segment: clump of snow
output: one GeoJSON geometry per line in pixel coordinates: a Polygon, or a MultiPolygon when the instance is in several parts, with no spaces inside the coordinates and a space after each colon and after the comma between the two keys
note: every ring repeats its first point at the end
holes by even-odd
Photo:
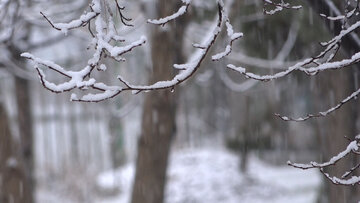
{"type": "Polygon", "coordinates": [[[97,68],[101,71],[106,71],[107,69],[106,65],[104,64],[102,64],[97,68]]]}

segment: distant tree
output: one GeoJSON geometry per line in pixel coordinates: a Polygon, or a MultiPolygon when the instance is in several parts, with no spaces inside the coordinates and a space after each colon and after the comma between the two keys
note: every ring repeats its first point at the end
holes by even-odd
{"type": "MultiPolygon", "coordinates": [[[[9,150],[2,153],[3,158],[1,164],[5,164],[0,174],[5,178],[1,178],[4,189],[2,194],[5,198],[4,202],[26,202],[33,203],[34,197],[33,160],[33,148],[32,144],[33,138],[30,97],[29,74],[22,68],[26,66],[24,58],[20,57],[20,54],[25,51],[24,47],[29,46],[28,42],[30,29],[30,25],[25,22],[21,12],[23,8],[28,7],[31,2],[27,0],[23,1],[13,0],[15,1],[0,1],[0,51],[2,56],[0,58],[0,67],[6,70],[14,75],[15,83],[15,89],[17,113],[17,121],[20,139],[15,139],[15,135],[11,136],[8,130],[1,134],[2,142],[1,150],[9,150]],[[17,163],[5,170],[7,161],[17,163]]],[[[4,122],[7,117],[5,105],[1,104],[1,114],[3,122],[3,128],[6,123],[4,122]]]]}
{"type": "MultiPolygon", "coordinates": [[[[64,11],[59,7],[70,8],[76,13],[83,6],[85,1],[77,1],[77,5],[66,2],[60,3],[56,0],[45,2],[40,6],[31,0],[0,0],[0,68],[14,77],[15,90],[14,94],[16,99],[16,118],[17,130],[13,132],[9,131],[9,122],[5,122],[8,118],[4,104],[1,104],[1,111],[2,129],[7,128],[1,133],[1,143],[0,150],[10,150],[8,151],[1,151],[2,160],[1,165],[6,168],[6,163],[15,163],[10,168],[0,171],[0,175],[7,178],[0,178],[0,184],[4,187],[9,187],[2,190],[2,195],[7,198],[5,202],[26,202],[30,203],[34,202],[35,181],[34,175],[33,124],[31,102],[31,90],[30,81],[35,79],[32,73],[26,70],[26,59],[19,55],[25,51],[34,51],[39,48],[43,48],[60,42],[66,37],[59,35],[46,37],[38,41],[33,41],[31,38],[33,31],[42,27],[42,23],[38,23],[39,17],[38,10],[42,10],[42,8],[52,6],[51,11],[52,14],[64,11]],[[12,196],[13,200],[8,198],[12,196]]],[[[2,201],[0,196],[0,203],[2,201]]]]}

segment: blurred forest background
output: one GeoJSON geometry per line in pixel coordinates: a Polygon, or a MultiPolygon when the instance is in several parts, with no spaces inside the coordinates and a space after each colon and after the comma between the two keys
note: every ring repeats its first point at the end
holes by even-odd
{"type": "MultiPolygon", "coordinates": [[[[360,76],[358,66],[338,71],[325,72],[311,78],[302,73],[294,73],[285,78],[265,83],[249,80],[226,69],[227,62],[243,66],[256,73],[274,73],[302,59],[312,56],[320,50],[319,42],[327,41],[337,32],[336,25],[329,24],[319,15],[323,1],[293,1],[304,6],[299,10],[286,10],[278,14],[270,16],[263,14],[263,0],[235,0],[228,4],[229,16],[235,31],[244,32],[244,37],[234,44],[232,53],[224,60],[214,63],[207,59],[194,77],[174,89],[140,94],[123,93],[115,98],[99,103],[78,103],[69,101],[70,93],[55,94],[43,88],[32,65],[20,57],[20,53],[30,51],[39,57],[50,60],[74,70],[85,65],[92,52],[86,48],[92,39],[87,27],[71,31],[66,36],[53,29],[39,12],[44,12],[56,22],[68,22],[82,14],[89,4],[87,0],[0,0],[0,202],[88,202],[146,202],[147,197],[136,194],[143,189],[132,189],[133,185],[150,184],[157,195],[165,198],[148,202],[321,202],[354,202],[360,198],[359,186],[350,187],[336,186],[327,181],[316,170],[304,171],[285,166],[288,160],[298,162],[325,161],[344,149],[348,143],[344,136],[352,138],[360,131],[360,110],[358,101],[352,101],[328,117],[301,122],[285,122],[275,117],[274,113],[293,116],[302,116],[308,113],[321,111],[333,106],[358,88],[360,76]],[[166,180],[165,191],[160,191],[166,180]],[[137,154],[143,154],[142,158],[137,159],[137,154]],[[152,158],[151,153],[161,157],[152,158]],[[166,179],[162,174],[166,171],[166,179]]],[[[134,26],[129,28],[117,21],[119,34],[132,41],[146,33],[150,42],[126,55],[126,63],[107,62],[107,71],[98,76],[99,80],[117,83],[116,75],[120,74],[136,85],[170,78],[175,72],[170,64],[186,62],[193,51],[192,43],[199,42],[209,30],[216,16],[216,1],[194,0],[188,14],[179,18],[168,27],[155,28],[145,20],[165,16],[181,6],[181,1],[167,1],[133,0],[118,2],[125,7],[124,12],[134,26]]],[[[360,160],[350,157],[329,170],[334,174],[339,174],[346,168],[354,166],[360,160]]],[[[340,52],[343,57],[349,57],[358,47],[345,45],[340,52]]],[[[59,82],[63,80],[59,74],[50,71],[46,73],[49,80],[59,82]]],[[[217,53],[226,43],[226,39],[222,35],[212,52],[217,53]]],[[[347,1],[333,0],[340,10],[344,8],[347,1]]]]}

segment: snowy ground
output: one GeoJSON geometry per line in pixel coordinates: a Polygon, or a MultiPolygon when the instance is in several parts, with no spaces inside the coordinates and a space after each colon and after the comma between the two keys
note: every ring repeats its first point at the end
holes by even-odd
{"type": "MultiPolygon", "coordinates": [[[[281,203],[285,202],[300,203],[305,203],[316,202],[317,194],[321,179],[320,174],[315,171],[305,171],[292,168],[288,166],[276,167],[262,162],[254,156],[250,158],[249,171],[247,175],[240,174],[238,169],[239,163],[238,157],[224,149],[188,149],[173,152],[171,157],[170,166],[168,174],[168,186],[166,190],[166,202],[171,203],[237,203],[242,202],[247,203],[268,202],[281,203]]],[[[121,192],[112,197],[106,198],[98,198],[94,202],[109,203],[125,203],[129,202],[129,197],[134,170],[133,166],[128,165],[115,171],[105,173],[98,177],[98,184],[103,188],[111,188],[116,187],[121,188],[121,192]]]]}

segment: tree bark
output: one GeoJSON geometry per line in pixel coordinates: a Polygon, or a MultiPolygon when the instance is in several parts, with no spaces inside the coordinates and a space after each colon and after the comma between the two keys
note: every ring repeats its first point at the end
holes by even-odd
{"type": "MultiPolygon", "coordinates": [[[[21,197],[25,201],[20,201],[23,202],[30,203],[34,202],[34,189],[35,185],[34,180],[34,174],[33,170],[34,166],[33,151],[33,130],[30,94],[30,83],[28,80],[14,74],[15,82],[15,92],[16,100],[17,114],[18,137],[16,145],[12,145],[15,154],[16,152],[19,169],[18,174],[21,174],[21,190],[22,192],[21,197]]],[[[19,67],[25,67],[25,59],[19,55],[24,52],[22,47],[18,46],[19,40],[22,45],[28,44],[31,31],[31,24],[27,23],[23,23],[21,32],[14,32],[12,37],[9,41],[7,47],[11,57],[11,60],[19,67]]],[[[17,8],[30,6],[32,2],[31,0],[27,0],[23,1],[14,1],[17,8]]],[[[16,25],[20,22],[24,20],[19,13],[20,10],[17,10],[17,14],[14,16],[16,25]]],[[[13,173],[10,175],[18,176],[17,174],[13,173]]]]}
{"type": "MultiPolygon", "coordinates": [[[[142,123],[142,132],[138,144],[138,153],[136,165],[136,172],[132,195],[132,203],[160,203],[164,201],[164,192],[166,180],[166,171],[172,138],[175,130],[175,94],[166,89],[161,91],[153,91],[147,94],[145,99],[142,123]]],[[[172,63],[173,65],[175,57],[174,42],[174,30],[168,31],[158,26],[154,26],[152,33],[152,41],[151,52],[153,72],[150,78],[150,83],[160,80],[167,80],[171,78],[173,74],[172,63]]],[[[173,3],[166,0],[159,0],[156,4],[156,12],[160,18],[169,15],[173,10],[173,3]]]]}
{"type": "MultiPolygon", "coordinates": [[[[332,157],[345,149],[349,142],[344,136],[353,137],[356,133],[356,113],[354,110],[355,104],[350,102],[337,111],[333,115],[329,115],[327,118],[318,120],[318,132],[320,133],[322,161],[330,160],[332,157]]],[[[332,105],[336,102],[341,100],[351,93],[352,87],[351,81],[353,81],[352,74],[352,70],[344,70],[337,72],[329,72],[323,73],[320,77],[320,83],[319,92],[317,96],[322,99],[321,105],[319,105],[318,109],[326,109],[326,106],[332,105]],[[328,101],[323,101],[325,98],[329,98],[328,101]],[[332,94],[328,95],[330,91],[332,94]]],[[[356,192],[350,187],[335,185],[331,183],[328,179],[324,178],[324,188],[320,203],[321,202],[337,203],[338,202],[353,202],[352,198],[356,197],[356,192]]],[[[355,163],[351,156],[344,159],[333,167],[328,168],[326,172],[338,177],[341,176],[344,172],[349,170],[355,163]]]]}
{"type": "Polygon", "coordinates": [[[32,195],[32,188],[28,186],[26,176],[27,169],[28,168],[24,167],[23,160],[20,155],[18,150],[19,148],[19,140],[11,134],[9,121],[6,112],[5,108],[0,103],[0,201],[5,203],[9,202],[18,203],[29,202],[33,202],[32,195]]]}
{"type": "Polygon", "coordinates": [[[26,200],[27,203],[31,203],[34,202],[34,173],[33,142],[32,114],[31,111],[30,94],[29,81],[25,79],[16,77],[15,80],[16,91],[18,116],[18,124],[20,137],[20,141],[19,150],[21,154],[21,158],[23,162],[25,168],[24,173],[24,178],[23,182],[24,186],[28,192],[26,200]]]}
{"type": "MultiPolygon", "coordinates": [[[[16,145],[12,145],[14,151],[17,155],[18,164],[20,168],[18,173],[21,174],[21,185],[25,202],[30,203],[34,202],[34,191],[35,184],[33,167],[34,169],[33,146],[33,130],[32,117],[30,95],[30,84],[29,80],[22,78],[18,76],[15,76],[15,90],[17,113],[17,124],[19,131],[19,136],[16,145]]],[[[11,54],[13,61],[15,61],[19,67],[25,67],[25,63],[24,58],[20,57],[20,55],[23,52],[14,46],[8,46],[9,50],[11,54]]],[[[17,176],[17,174],[13,173],[11,175],[17,176]]]]}
{"type": "MultiPolygon", "coordinates": [[[[356,122],[358,118],[357,114],[358,108],[354,103],[350,102],[332,115],[324,120],[318,120],[323,161],[329,160],[332,157],[344,149],[348,143],[348,141],[342,137],[345,135],[349,137],[355,136],[358,133],[356,127],[356,122]]],[[[338,102],[348,96],[354,90],[353,88],[354,80],[359,67],[354,67],[353,69],[347,70],[342,70],[335,73],[331,72],[323,73],[320,77],[320,93],[317,95],[321,98],[324,98],[324,93],[329,93],[330,91],[333,93],[334,101],[338,102]]],[[[338,186],[333,184],[325,178],[323,193],[320,198],[320,202],[352,202],[359,198],[358,190],[360,189],[356,186],[352,187],[338,186]]],[[[315,13],[321,13],[328,16],[339,15],[335,3],[332,7],[326,0],[319,0],[315,1],[309,0],[307,2],[311,7],[315,13]]],[[[357,40],[358,35],[355,33],[343,37],[341,44],[342,51],[349,57],[360,50],[360,45],[357,40]]],[[[359,160],[348,158],[326,171],[331,174],[339,176],[353,166],[359,160]]],[[[328,31],[334,35],[339,34],[342,29],[342,23],[339,21],[329,21],[325,21],[328,31]]],[[[334,103],[329,102],[328,105],[334,105],[334,103]]],[[[325,109],[323,105],[321,109],[325,109]]]]}

